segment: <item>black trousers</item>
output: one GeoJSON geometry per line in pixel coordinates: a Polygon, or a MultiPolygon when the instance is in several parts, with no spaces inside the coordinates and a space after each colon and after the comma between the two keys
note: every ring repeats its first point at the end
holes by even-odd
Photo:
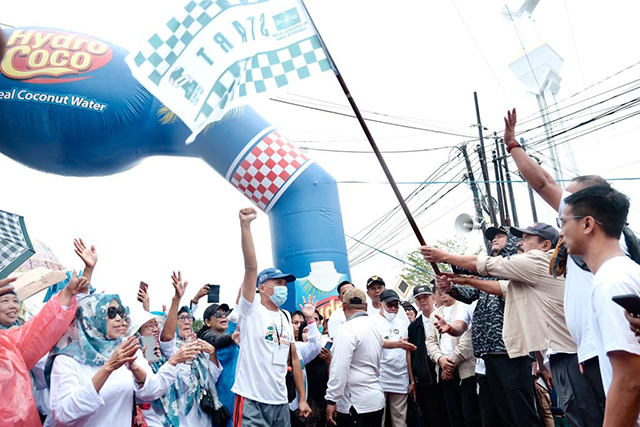
{"type": "Polygon", "coordinates": [[[378,427],[382,425],[382,423],[384,408],[377,411],[361,414],[358,413],[352,405],[349,414],[338,413],[337,418],[337,423],[338,427],[369,427],[373,426],[378,427]]]}
{"type": "Polygon", "coordinates": [[[534,382],[532,374],[532,358],[524,356],[511,359],[507,354],[483,355],[486,368],[486,373],[495,401],[500,403],[497,408],[504,425],[528,427],[542,425],[536,409],[534,382]]]}
{"type": "Polygon", "coordinates": [[[582,363],[584,375],[588,382],[591,389],[597,400],[598,405],[603,413],[605,409],[605,397],[598,356],[597,356],[587,360],[582,363]]]}
{"type": "Polygon", "coordinates": [[[478,386],[478,397],[483,427],[506,427],[502,420],[498,411],[498,403],[494,398],[487,376],[482,374],[476,374],[476,378],[478,386]]]}
{"type": "Polygon", "coordinates": [[[426,427],[450,427],[443,391],[441,384],[435,382],[435,373],[433,373],[434,382],[431,386],[423,387],[417,389],[417,404],[422,416],[421,418],[422,424],[426,427]]]}
{"type": "Polygon", "coordinates": [[[478,400],[476,392],[476,380],[475,376],[470,377],[460,381],[457,370],[453,380],[445,381],[441,380],[445,400],[450,422],[452,427],[479,427],[482,425],[478,400]]]}
{"type": "Polygon", "coordinates": [[[549,360],[553,378],[554,386],[557,392],[559,405],[563,410],[567,419],[572,427],[602,427],[604,416],[604,408],[599,405],[597,393],[592,388],[587,378],[580,372],[577,354],[568,354],[560,353],[551,355],[549,360]]]}

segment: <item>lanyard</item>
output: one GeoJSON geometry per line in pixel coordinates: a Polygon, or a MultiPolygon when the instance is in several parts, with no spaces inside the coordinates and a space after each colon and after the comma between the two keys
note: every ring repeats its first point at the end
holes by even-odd
{"type": "MultiPolygon", "coordinates": [[[[277,337],[278,341],[278,345],[282,345],[280,337],[280,333],[278,332],[277,325],[273,319],[274,318],[271,318],[277,337]]],[[[278,311],[279,316],[281,323],[281,331],[283,331],[283,326],[282,313],[279,309],[278,311]]]]}

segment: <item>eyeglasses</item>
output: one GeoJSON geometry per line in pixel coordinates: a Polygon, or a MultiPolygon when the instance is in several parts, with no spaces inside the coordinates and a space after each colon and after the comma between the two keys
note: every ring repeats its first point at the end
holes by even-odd
{"type": "MultiPolygon", "coordinates": [[[[581,219],[591,215],[584,215],[582,216],[561,216],[556,218],[556,223],[559,228],[563,228],[565,220],[568,219],[581,219]]],[[[594,220],[597,224],[602,225],[602,223],[596,219],[594,217],[594,220]]]]}
{"type": "Polygon", "coordinates": [[[158,330],[160,329],[159,324],[158,326],[157,322],[153,322],[153,323],[146,325],[148,324],[146,324],[141,327],[147,329],[151,331],[158,330]]]}
{"type": "Polygon", "coordinates": [[[386,305],[390,308],[398,308],[399,306],[399,302],[397,301],[394,301],[390,302],[385,302],[386,305]]]}
{"type": "Polygon", "coordinates": [[[189,321],[193,322],[194,319],[193,316],[181,315],[183,316],[178,316],[178,321],[183,323],[189,321]]]}
{"type": "Polygon", "coordinates": [[[118,316],[123,319],[125,318],[125,311],[124,307],[120,306],[121,307],[108,307],[107,312],[108,318],[111,319],[115,319],[117,315],[118,316]]]}
{"type": "Polygon", "coordinates": [[[224,311],[218,311],[214,312],[213,316],[216,318],[228,317],[229,313],[230,312],[224,311]]]}

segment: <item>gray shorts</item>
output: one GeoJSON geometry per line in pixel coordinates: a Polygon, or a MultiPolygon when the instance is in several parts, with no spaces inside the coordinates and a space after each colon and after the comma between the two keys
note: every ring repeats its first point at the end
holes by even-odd
{"type": "Polygon", "coordinates": [[[290,427],[290,412],[288,404],[273,405],[259,402],[237,395],[233,423],[233,427],[270,427],[274,426],[283,427],[290,427]]]}

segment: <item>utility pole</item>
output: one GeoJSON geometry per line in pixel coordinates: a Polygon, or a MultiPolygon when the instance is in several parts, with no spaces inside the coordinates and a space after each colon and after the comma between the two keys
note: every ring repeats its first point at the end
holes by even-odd
{"type": "MultiPolygon", "coordinates": [[[[533,191],[530,185],[528,184],[527,184],[529,195],[532,213],[532,217],[535,224],[536,223],[538,222],[537,212],[535,202],[533,191]]],[[[524,138],[520,138],[520,143],[523,149],[526,153],[526,149],[525,142],[524,138]]]]}
{"type": "Polygon", "coordinates": [[[500,184],[501,179],[500,178],[500,174],[498,168],[498,160],[497,153],[494,149],[492,152],[492,160],[494,168],[495,177],[496,183],[497,195],[499,208],[499,212],[501,224],[506,224],[505,215],[505,207],[506,207],[504,202],[502,190],[500,184]]]}
{"type": "Polygon", "coordinates": [[[507,155],[504,143],[501,138],[501,142],[499,145],[501,149],[501,153],[504,163],[504,167],[509,195],[511,206],[511,210],[513,214],[513,218],[515,226],[519,228],[519,222],[517,213],[514,193],[507,159],[507,155]]]}
{"type": "Polygon", "coordinates": [[[499,173],[499,177],[497,185],[501,194],[503,202],[504,208],[504,220],[503,224],[510,226],[512,225],[507,200],[507,192],[505,188],[505,180],[502,168],[502,158],[500,154],[500,143],[496,132],[494,132],[494,139],[496,147],[496,151],[495,149],[497,160],[496,158],[497,169],[499,173]]]}
{"type": "Polygon", "coordinates": [[[479,193],[473,172],[467,151],[466,145],[462,145],[460,148],[464,158],[467,170],[467,176],[469,180],[473,196],[474,205],[476,212],[476,216],[481,222],[481,227],[484,241],[487,249],[487,253],[490,254],[491,250],[490,242],[487,241],[485,237],[485,232],[487,228],[485,222],[482,217],[484,217],[479,197],[479,193]]]}
{"type": "Polygon", "coordinates": [[[492,223],[492,225],[497,225],[496,213],[495,213],[489,180],[488,168],[487,168],[483,134],[483,128],[481,122],[478,101],[477,92],[474,92],[474,99],[477,118],[477,124],[480,143],[476,149],[479,156],[483,178],[485,182],[486,193],[488,208],[492,223]]]}

